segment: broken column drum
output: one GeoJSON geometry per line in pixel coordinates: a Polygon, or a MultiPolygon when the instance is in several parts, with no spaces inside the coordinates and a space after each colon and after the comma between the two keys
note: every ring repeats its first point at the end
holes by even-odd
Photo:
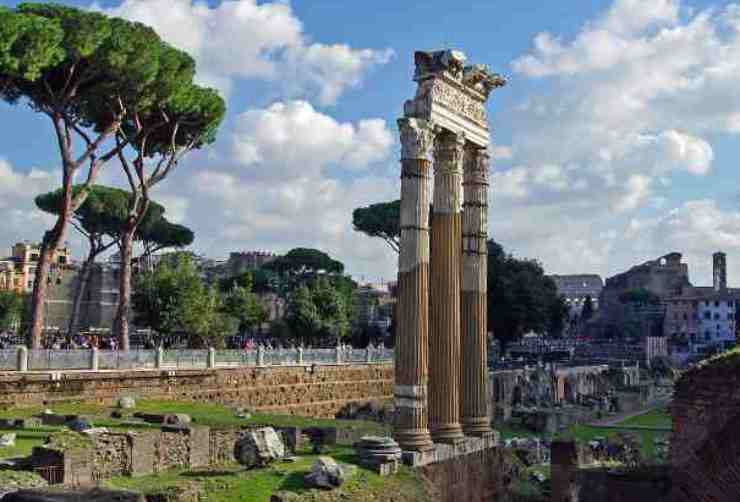
{"type": "Polygon", "coordinates": [[[429,175],[430,167],[429,152],[433,144],[434,135],[431,126],[427,121],[410,118],[398,120],[402,147],[401,162],[401,193],[398,315],[395,354],[395,381],[394,394],[396,410],[394,436],[403,449],[421,451],[431,449],[432,443],[428,428],[427,398],[428,362],[429,254],[429,175]]]}

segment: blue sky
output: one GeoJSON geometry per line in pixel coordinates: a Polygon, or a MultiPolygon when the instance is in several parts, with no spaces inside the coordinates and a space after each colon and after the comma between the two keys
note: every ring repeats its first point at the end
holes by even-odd
{"type": "MultiPolygon", "coordinates": [[[[494,138],[489,233],[515,254],[539,259],[549,272],[614,274],[633,264],[676,250],[684,252],[696,283],[708,283],[712,251],[727,251],[731,282],[740,269],[740,187],[735,163],[740,125],[740,7],[728,2],[652,0],[546,2],[520,1],[425,2],[320,0],[286,2],[158,0],[128,0],[66,3],[150,23],[167,41],[194,54],[202,82],[220,88],[230,109],[215,146],[191,156],[155,193],[173,218],[184,221],[196,231],[196,250],[214,257],[226,257],[231,250],[262,249],[285,251],[295,246],[319,246],[346,263],[351,274],[369,279],[395,276],[395,256],[385,245],[351,231],[351,208],[398,197],[398,144],[395,123],[404,100],[413,96],[413,50],[452,47],[463,50],[471,62],[483,62],[509,77],[509,85],[493,94],[489,107],[494,138]]],[[[21,239],[37,240],[50,219],[33,211],[28,192],[45,190],[55,185],[57,156],[48,123],[25,108],[0,105],[0,204],[9,214],[0,225],[0,246],[21,239]]],[[[104,182],[118,184],[117,166],[108,166],[104,182]]],[[[70,234],[78,256],[84,250],[70,234]]]]}

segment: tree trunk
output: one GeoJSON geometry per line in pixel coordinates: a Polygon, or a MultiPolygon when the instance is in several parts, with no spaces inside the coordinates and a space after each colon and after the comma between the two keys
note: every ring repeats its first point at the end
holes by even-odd
{"type": "Polygon", "coordinates": [[[75,293],[72,316],[71,316],[68,328],[68,337],[74,336],[78,332],[79,326],[79,319],[81,310],[81,306],[90,278],[92,270],[92,266],[95,260],[97,254],[93,243],[91,243],[89,254],[80,271],[79,279],[75,293]]]}
{"type": "Polygon", "coordinates": [[[130,347],[129,332],[129,316],[131,297],[131,280],[132,266],[133,244],[135,229],[135,225],[129,225],[122,237],[120,246],[121,264],[119,280],[119,299],[118,308],[114,325],[115,333],[119,341],[119,350],[128,351],[130,347]]]}
{"type": "Polygon", "coordinates": [[[48,280],[54,255],[64,237],[68,224],[71,211],[72,195],[72,185],[64,187],[67,192],[62,200],[63,207],[55,225],[44,237],[38,262],[36,268],[32,298],[31,311],[31,324],[29,334],[31,349],[39,349],[42,345],[42,337],[45,324],[45,303],[48,286],[48,280]]]}

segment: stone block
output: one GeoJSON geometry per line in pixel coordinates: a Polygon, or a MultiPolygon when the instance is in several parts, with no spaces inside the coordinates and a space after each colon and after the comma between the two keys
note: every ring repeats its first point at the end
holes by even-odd
{"type": "Polygon", "coordinates": [[[150,474],[154,472],[155,457],[156,449],[155,433],[148,432],[144,433],[129,434],[129,442],[131,450],[131,462],[129,475],[133,476],[137,476],[150,474]]]}
{"type": "Polygon", "coordinates": [[[201,426],[192,426],[189,431],[190,443],[190,467],[193,468],[209,466],[210,461],[210,431],[209,427],[201,426]]]}

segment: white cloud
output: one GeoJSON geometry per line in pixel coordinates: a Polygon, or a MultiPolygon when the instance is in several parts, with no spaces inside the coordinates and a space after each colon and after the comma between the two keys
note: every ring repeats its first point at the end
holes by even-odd
{"type": "Polygon", "coordinates": [[[688,201],[676,208],[650,219],[636,219],[630,222],[628,238],[644,249],[652,251],[655,257],[674,250],[682,252],[685,260],[690,264],[694,284],[707,285],[711,280],[711,253],[720,250],[728,254],[728,275],[731,284],[737,284],[740,273],[740,262],[732,258],[740,254],[740,212],[733,210],[723,210],[713,199],[701,199],[688,201]]]}
{"type": "MultiPolygon", "coordinates": [[[[0,157],[0,210],[3,214],[2,229],[0,236],[0,259],[9,253],[9,248],[16,242],[24,240],[38,242],[45,231],[52,227],[56,220],[55,216],[40,211],[34,204],[34,198],[38,195],[58,188],[57,176],[49,171],[33,168],[27,172],[23,172],[15,168],[6,160],[0,157]]],[[[74,239],[73,230],[69,229],[68,238],[74,239]]]]}
{"type": "Polygon", "coordinates": [[[292,101],[286,103],[278,102],[265,109],[250,110],[238,115],[233,139],[233,154],[236,161],[259,172],[262,177],[277,177],[314,175],[329,164],[352,170],[362,170],[371,164],[386,158],[394,140],[384,121],[379,119],[363,120],[356,123],[340,123],[330,116],[317,111],[306,101],[292,101]]]}
{"type": "Polygon", "coordinates": [[[513,151],[511,147],[504,145],[494,145],[489,148],[492,159],[497,160],[507,160],[513,158],[513,151]]]}
{"type": "MultiPolygon", "coordinates": [[[[658,241],[617,239],[609,237],[636,231],[632,224],[642,225],[640,232],[655,231],[643,223],[649,215],[680,204],[669,198],[683,192],[672,191],[676,176],[714,177],[715,151],[709,139],[719,134],[740,133],[740,97],[736,86],[740,78],[740,5],[694,12],[677,0],[616,0],[606,11],[585,23],[573,38],[543,32],[534,37],[532,50],[512,62],[512,68],[522,78],[543,80],[535,91],[500,119],[512,127],[511,167],[498,170],[493,177],[492,211],[510,218],[492,217],[491,233],[522,255],[538,257],[554,272],[579,272],[592,265],[597,271],[613,273],[629,267],[644,253],[646,259],[666,252],[658,241]]],[[[705,249],[711,240],[700,243],[705,249]]],[[[677,230],[676,226],[660,227],[677,230]]]]}
{"type": "Polygon", "coordinates": [[[102,9],[96,3],[93,7],[109,14],[141,22],[151,26],[168,42],[192,55],[198,63],[198,76],[202,83],[215,86],[228,94],[236,81],[243,79],[258,78],[274,82],[291,96],[315,97],[323,104],[332,104],[347,89],[358,85],[366,73],[375,66],[387,63],[394,53],[390,50],[354,49],[345,44],[327,44],[312,42],[288,3],[280,1],[258,3],[254,0],[224,0],[211,8],[207,3],[190,0],[125,0],[120,6],[110,9],[102,9]]]}
{"type": "MultiPolygon", "coordinates": [[[[393,143],[392,135],[383,120],[370,119],[353,122],[341,122],[316,110],[306,101],[277,102],[266,108],[249,110],[237,116],[227,154],[217,156],[226,159],[221,166],[217,160],[208,160],[208,169],[198,169],[201,159],[193,158],[177,176],[188,181],[177,188],[177,197],[187,202],[186,223],[196,231],[195,248],[206,254],[211,255],[239,249],[269,249],[280,253],[299,246],[320,248],[345,263],[352,274],[393,278],[398,257],[381,240],[366,237],[352,229],[352,210],[359,206],[397,198],[400,188],[397,176],[387,177],[385,172],[393,143]]],[[[165,195],[155,195],[171,212],[170,187],[163,186],[165,195]]]]}

